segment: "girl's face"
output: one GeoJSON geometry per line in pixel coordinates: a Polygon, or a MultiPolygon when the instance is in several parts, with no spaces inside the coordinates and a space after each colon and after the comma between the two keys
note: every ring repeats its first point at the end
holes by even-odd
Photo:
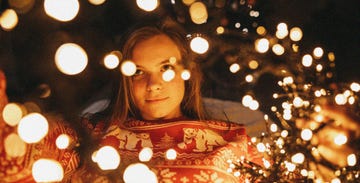
{"type": "Polygon", "coordinates": [[[156,35],[156,36],[141,42],[136,45],[132,53],[132,61],[137,65],[137,71],[133,77],[132,75],[134,101],[143,119],[147,120],[166,119],[180,117],[182,114],[180,105],[184,96],[185,88],[185,83],[180,75],[182,70],[184,69],[181,63],[181,55],[179,50],[175,43],[170,38],[165,35],[156,35]],[[163,78],[163,74],[169,70],[175,71],[175,77],[169,81],[165,81],[163,78]],[[177,60],[174,63],[173,60],[177,60]]]}

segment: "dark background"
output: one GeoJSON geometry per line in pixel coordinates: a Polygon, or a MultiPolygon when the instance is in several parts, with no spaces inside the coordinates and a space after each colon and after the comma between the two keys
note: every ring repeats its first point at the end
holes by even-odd
{"type": "MultiPolygon", "coordinates": [[[[277,23],[286,22],[290,28],[296,26],[301,27],[304,35],[300,44],[302,53],[310,53],[314,47],[320,46],[327,52],[334,52],[336,56],[336,64],[334,81],[339,82],[359,81],[360,55],[360,0],[341,1],[337,0],[260,0],[247,2],[234,8],[232,4],[240,1],[224,1],[224,6],[220,8],[214,5],[215,0],[202,1],[208,5],[209,18],[207,24],[197,25],[192,23],[188,15],[188,8],[179,1],[174,5],[167,1],[163,0],[157,10],[152,12],[144,12],[136,6],[135,1],[123,0],[110,0],[99,6],[93,5],[84,0],[80,4],[80,11],[76,18],[69,22],[59,22],[49,17],[44,13],[42,1],[36,1],[34,5],[29,11],[19,14],[19,22],[16,28],[10,31],[0,30],[0,63],[8,78],[8,93],[10,100],[19,102],[34,101],[46,110],[57,111],[65,114],[76,113],[94,97],[104,90],[111,80],[112,74],[118,70],[109,71],[102,66],[101,61],[104,55],[118,48],[120,38],[124,31],[136,23],[164,16],[170,16],[178,20],[191,33],[203,33],[211,39],[211,50],[205,55],[199,57],[199,62],[202,66],[205,75],[204,92],[206,96],[229,100],[239,101],[247,90],[256,90],[261,93],[264,87],[244,84],[242,74],[236,75],[228,73],[229,62],[226,61],[227,56],[237,55],[237,62],[244,63],[252,56],[257,58],[273,65],[272,69],[276,72],[278,60],[286,60],[290,68],[292,59],[288,55],[278,58],[270,54],[258,56],[253,51],[253,42],[258,36],[252,26],[254,22],[267,28],[269,35],[274,35],[277,23]],[[80,75],[68,76],[61,73],[56,69],[53,58],[56,50],[64,42],[75,42],[82,46],[87,52],[89,60],[87,68],[80,75]],[[220,36],[214,34],[215,27],[222,24],[228,29],[227,34],[220,36]],[[233,27],[235,22],[240,22],[242,27],[248,28],[249,32],[245,34],[233,27]],[[252,9],[260,12],[260,18],[249,17],[250,8],[246,5],[251,5],[252,9]],[[48,97],[42,97],[49,88],[52,94],[48,97]]],[[[267,74],[262,73],[257,80],[265,83],[265,88],[275,85],[267,74]]],[[[8,1],[1,0],[1,12],[9,6],[8,1]]],[[[294,69],[295,74],[300,75],[305,73],[294,69]]]]}

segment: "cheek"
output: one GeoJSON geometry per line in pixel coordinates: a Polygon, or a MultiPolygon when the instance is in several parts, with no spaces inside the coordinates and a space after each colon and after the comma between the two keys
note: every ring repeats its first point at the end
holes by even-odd
{"type": "Polygon", "coordinates": [[[144,82],[143,82],[135,81],[137,82],[133,82],[132,88],[133,94],[135,98],[135,100],[136,100],[142,97],[146,91],[146,86],[144,82]]]}

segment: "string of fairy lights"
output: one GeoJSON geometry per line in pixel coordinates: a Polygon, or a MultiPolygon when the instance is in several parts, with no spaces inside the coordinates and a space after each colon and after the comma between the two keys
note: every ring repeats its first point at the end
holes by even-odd
{"type": "MultiPolygon", "coordinates": [[[[356,112],[359,108],[358,102],[359,98],[360,84],[356,82],[341,84],[335,90],[329,83],[334,76],[335,62],[335,53],[324,50],[321,46],[314,47],[310,53],[303,53],[299,44],[303,37],[302,29],[296,26],[289,28],[287,24],[282,22],[277,24],[275,33],[271,34],[266,27],[254,21],[250,27],[243,26],[242,22],[235,22],[232,28],[238,30],[239,34],[251,34],[254,38],[252,48],[257,54],[263,55],[272,54],[280,57],[287,53],[292,56],[274,73],[280,78],[277,84],[282,90],[273,94],[273,99],[281,102],[280,106],[273,105],[270,110],[275,114],[276,119],[270,120],[268,115],[263,116],[269,129],[259,137],[252,137],[250,145],[254,145],[259,152],[265,154],[262,165],[257,165],[243,158],[235,162],[229,161],[229,167],[228,172],[236,176],[244,176],[247,182],[261,181],[292,182],[296,181],[307,182],[358,182],[360,178],[359,161],[360,156],[359,138],[341,130],[331,130],[331,139],[336,146],[341,147],[352,145],[353,149],[347,154],[345,162],[340,165],[334,164],[323,156],[328,152],[319,137],[329,127],[340,128],[336,121],[326,118],[321,114],[322,108],[321,104],[325,100],[340,106],[347,106],[356,112]],[[309,125],[296,125],[303,119],[311,121],[309,125]],[[327,167],[327,171],[324,175],[323,167],[327,167]]],[[[17,133],[10,134],[5,140],[5,148],[9,156],[14,157],[22,156],[26,151],[26,144],[37,143],[47,135],[49,126],[46,117],[34,109],[28,109],[26,105],[15,103],[8,103],[1,113],[7,125],[18,128],[17,133]],[[13,148],[12,144],[17,144],[18,153],[11,153],[13,148]]],[[[171,0],[170,4],[174,6],[180,4],[186,8],[193,25],[202,25],[208,23],[210,7],[239,9],[243,7],[247,16],[254,20],[262,14],[253,8],[254,3],[243,0],[230,2],[219,0],[212,3],[205,1],[185,0],[179,1],[171,0]]],[[[80,45],[76,43],[65,43],[58,48],[54,56],[54,62],[60,72],[67,75],[75,75],[80,73],[87,67],[88,61],[86,50],[80,45]]],[[[45,0],[43,5],[45,14],[57,21],[68,22],[76,18],[80,8],[79,0],[45,0]]],[[[140,181],[157,182],[156,176],[146,164],[151,161],[153,153],[151,148],[144,148],[139,154],[139,162],[131,165],[125,170],[123,180],[127,182],[140,181]],[[142,171],[142,177],[137,176],[138,171],[142,171]]],[[[34,163],[32,169],[33,177],[38,182],[54,182],[63,180],[63,169],[60,163],[54,160],[41,158],[34,163]],[[42,174],[44,169],[58,172],[53,174],[42,174]]],[[[9,7],[2,12],[0,19],[0,26],[5,31],[10,31],[15,28],[19,20],[16,12],[25,12],[33,6],[36,0],[20,1],[7,0],[9,7]]],[[[245,63],[233,62],[229,64],[229,71],[234,74],[241,74],[245,66],[252,71],[244,76],[245,83],[254,83],[259,75],[272,68],[271,63],[260,59],[250,59],[245,63]]],[[[104,146],[95,151],[92,156],[92,160],[103,170],[112,170],[117,168],[121,162],[121,158],[116,150],[109,146],[104,146]]],[[[132,76],[136,71],[136,66],[131,60],[123,61],[121,66],[122,55],[120,51],[114,50],[103,57],[103,66],[111,70],[118,68],[125,76],[132,76]]],[[[189,34],[191,50],[200,55],[206,54],[211,46],[209,40],[211,36],[204,36],[204,33],[189,34]]],[[[161,5],[159,0],[136,0],[138,7],[144,11],[151,12],[161,5]]],[[[247,94],[242,97],[242,104],[252,110],[258,110],[261,103],[253,94],[247,94]]],[[[56,139],[56,144],[59,149],[69,148],[71,140],[68,135],[62,134],[56,139]]],[[[235,33],[229,28],[220,23],[214,29],[214,35],[219,36],[235,33]]],[[[175,149],[169,149],[166,153],[164,158],[168,160],[176,160],[176,153],[175,149]]],[[[163,79],[170,82],[177,74],[172,70],[164,72],[163,79]]],[[[101,6],[107,0],[88,0],[93,6],[101,6]]],[[[185,69],[181,73],[181,77],[185,80],[190,79],[191,73],[185,69]]],[[[169,58],[171,63],[176,63],[176,58],[169,58]]]]}

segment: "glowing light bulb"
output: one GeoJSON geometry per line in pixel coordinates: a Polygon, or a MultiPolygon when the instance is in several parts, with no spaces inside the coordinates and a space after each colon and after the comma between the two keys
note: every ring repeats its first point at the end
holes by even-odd
{"type": "Polygon", "coordinates": [[[253,100],[252,96],[248,95],[244,95],[246,96],[243,96],[242,100],[242,104],[246,107],[249,107],[251,103],[252,99],[253,100]]]}
{"type": "Polygon", "coordinates": [[[347,156],[347,162],[348,166],[355,166],[357,162],[357,160],[355,154],[351,154],[347,156]]]}
{"type": "Polygon", "coordinates": [[[78,13],[79,11],[80,6],[78,0],[60,0],[62,1],[56,0],[45,0],[44,3],[44,8],[47,15],[57,20],[64,22],[70,21],[74,19],[78,13]]]}
{"type": "Polygon", "coordinates": [[[254,100],[253,99],[250,103],[249,108],[252,110],[257,110],[259,108],[259,104],[258,101],[254,100]]]}
{"type": "Polygon", "coordinates": [[[61,45],[57,50],[55,56],[55,63],[58,69],[63,73],[69,75],[73,75],[81,73],[86,67],[88,63],[88,58],[86,53],[84,49],[78,45],[74,43],[68,43],[61,45]]]}
{"type": "Polygon", "coordinates": [[[257,61],[255,60],[251,60],[248,64],[250,69],[257,69],[259,65],[257,61]]]}
{"type": "Polygon", "coordinates": [[[317,64],[319,65],[316,65],[316,70],[317,72],[321,72],[323,70],[323,66],[321,64],[317,64]]]}
{"type": "Polygon", "coordinates": [[[357,92],[359,92],[360,90],[360,84],[355,82],[354,82],[352,83],[351,83],[350,87],[352,91],[357,92]]]}
{"type": "Polygon", "coordinates": [[[95,5],[99,5],[103,4],[106,0],[88,0],[91,4],[95,5]]]}
{"type": "Polygon", "coordinates": [[[153,154],[153,152],[151,148],[147,147],[146,147],[142,149],[139,154],[139,160],[143,162],[151,161],[149,160],[152,158],[153,154]]]}
{"type": "Polygon", "coordinates": [[[129,60],[125,61],[121,64],[121,73],[126,76],[131,76],[135,74],[137,69],[136,65],[131,61],[129,60]]]}
{"type": "Polygon", "coordinates": [[[298,97],[295,97],[293,101],[293,105],[298,108],[303,106],[303,102],[302,98],[298,97]]]}
{"type": "Polygon", "coordinates": [[[250,74],[245,76],[245,81],[249,83],[253,81],[254,79],[254,77],[250,74]]]}
{"type": "Polygon", "coordinates": [[[288,131],[287,130],[283,130],[280,135],[284,138],[286,138],[288,135],[288,131]]]}
{"type": "Polygon", "coordinates": [[[338,94],[335,96],[335,100],[336,104],[341,105],[345,105],[347,101],[347,99],[345,95],[343,94],[338,94]]]}
{"type": "Polygon", "coordinates": [[[279,23],[277,26],[277,30],[275,34],[277,38],[282,39],[284,39],[288,34],[288,28],[286,23],[279,23]]]}
{"type": "Polygon", "coordinates": [[[182,2],[186,5],[190,5],[196,1],[194,0],[182,0],[182,2]]]}
{"type": "Polygon", "coordinates": [[[207,52],[209,48],[209,44],[207,40],[205,38],[201,37],[198,36],[198,37],[193,38],[190,42],[190,46],[191,50],[195,52],[195,53],[202,54],[206,53],[207,52]]]}
{"type": "Polygon", "coordinates": [[[18,17],[15,11],[16,10],[11,9],[7,9],[1,14],[0,19],[0,26],[1,26],[3,30],[9,31],[15,28],[18,23],[18,17]]]}
{"type": "Polygon", "coordinates": [[[274,46],[273,44],[272,50],[276,55],[280,55],[284,54],[285,50],[283,46],[279,44],[275,44],[274,46]]]}
{"type": "Polygon", "coordinates": [[[341,183],[341,180],[337,178],[333,178],[331,181],[331,183],[341,183]]]}
{"type": "Polygon", "coordinates": [[[219,34],[223,34],[225,31],[224,27],[220,26],[216,28],[216,33],[219,34]]]}
{"type": "Polygon", "coordinates": [[[270,125],[270,129],[272,132],[276,132],[278,130],[278,126],[276,124],[272,124],[270,125]]]}
{"type": "Polygon", "coordinates": [[[176,75],[174,70],[168,69],[170,70],[166,70],[162,75],[162,79],[167,82],[169,82],[175,78],[175,74],[176,75]]]}
{"type": "Polygon", "coordinates": [[[62,134],[58,136],[56,140],[56,144],[57,148],[61,149],[65,149],[69,146],[70,142],[70,137],[66,134],[62,134]]]}
{"type": "Polygon", "coordinates": [[[23,116],[23,110],[20,105],[19,105],[15,103],[8,103],[4,108],[2,112],[2,116],[4,120],[6,123],[7,124],[11,126],[16,126],[19,122],[23,116]]]}
{"type": "Polygon", "coordinates": [[[263,144],[265,143],[258,143],[257,146],[257,150],[260,152],[265,152],[266,148],[267,147],[263,144]]]}
{"type": "Polygon", "coordinates": [[[22,118],[19,123],[17,128],[20,138],[27,143],[36,143],[43,139],[46,135],[48,132],[49,125],[45,117],[38,113],[30,113],[22,118]]]}
{"type": "Polygon", "coordinates": [[[54,160],[50,159],[40,159],[36,161],[35,161],[32,166],[32,175],[35,181],[38,182],[61,182],[64,176],[64,171],[61,164],[58,162],[54,160]]]}
{"type": "Polygon", "coordinates": [[[296,165],[292,163],[288,162],[285,162],[285,166],[289,172],[293,172],[296,168],[296,165]]]}
{"type": "Polygon", "coordinates": [[[110,146],[103,146],[97,151],[94,158],[93,159],[98,165],[100,169],[105,170],[111,170],[115,169],[119,166],[120,162],[120,156],[116,150],[116,149],[110,146]]]}
{"type": "Polygon", "coordinates": [[[323,56],[324,52],[322,48],[321,47],[317,47],[313,50],[313,54],[315,58],[321,58],[323,56]]]}
{"type": "Polygon", "coordinates": [[[136,0],[137,6],[141,9],[145,11],[150,12],[154,10],[158,7],[159,4],[158,0],[136,0]]]}

